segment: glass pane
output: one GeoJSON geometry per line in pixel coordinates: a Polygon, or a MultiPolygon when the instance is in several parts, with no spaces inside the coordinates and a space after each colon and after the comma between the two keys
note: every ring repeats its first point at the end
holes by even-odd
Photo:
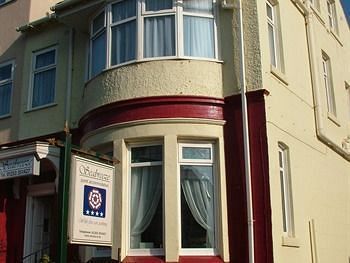
{"type": "Polygon", "coordinates": [[[12,64],[7,65],[2,67],[0,67],[0,81],[7,80],[11,79],[12,73],[11,75],[12,71],[12,64]]]}
{"type": "Polygon", "coordinates": [[[38,73],[37,72],[34,76],[33,97],[32,100],[32,107],[35,107],[48,104],[54,102],[55,84],[55,78],[56,68],[42,72],[38,73]]]}
{"type": "Polygon", "coordinates": [[[213,25],[214,20],[211,18],[206,18],[190,16],[184,16],[184,51],[186,56],[202,57],[209,58],[214,58],[214,23],[213,25]]]}
{"type": "Polygon", "coordinates": [[[280,171],[280,175],[281,191],[282,210],[282,215],[283,231],[286,232],[287,232],[287,222],[286,207],[286,203],[285,196],[286,198],[285,185],[285,178],[284,171],[280,171]]]}
{"type": "Polygon", "coordinates": [[[130,248],[135,249],[142,249],[163,248],[163,215],[162,194],[162,166],[149,166],[147,167],[134,167],[131,171],[131,187],[130,191],[131,195],[130,200],[130,248]]]}
{"type": "Polygon", "coordinates": [[[93,31],[92,33],[94,34],[101,29],[104,28],[105,24],[105,13],[103,12],[97,16],[93,21],[93,31]]]}
{"type": "Polygon", "coordinates": [[[50,65],[56,64],[55,63],[55,50],[52,50],[47,52],[36,56],[36,58],[35,69],[36,69],[50,65]]]}
{"type": "Polygon", "coordinates": [[[211,148],[199,147],[183,147],[182,150],[182,158],[185,159],[203,159],[210,160],[211,158],[211,148]]]}
{"type": "Polygon", "coordinates": [[[105,67],[106,63],[106,32],[101,33],[99,36],[92,40],[92,46],[91,67],[91,73],[92,77],[96,75],[102,71],[105,67]]]}
{"type": "Polygon", "coordinates": [[[215,248],[215,243],[214,196],[213,173],[212,166],[189,166],[183,165],[180,167],[181,177],[181,218],[182,248],[215,248]]]}
{"type": "Polygon", "coordinates": [[[144,51],[144,57],[152,57],[171,56],[175,56],[175,16],[171,15],[172,16],[163,16],[151,17],[145,18],[144,51]]]}
{"type": "Polygon", "coordinates": [[[12,83],[11,83],[4,85],[0,86],[0,116],[5,115],[10,113],[11,92],[12,87],[12,83]]]}
{"type": "Polygon", "coordinates": [[[183,3],[183,7],[185,12],[203,13],[208,14],[212,14],[213,12],[213,4],[212,0],[185,0],[183,3]]]}
{"type": "Polygon", "coordinates": [[[136,21],[134,20],[129,22],[121,24],[112,28],[112,51],[111,64],[114,65],[122,63],[128,61],[136,59],[136,21]]]}
{"type": "Polygon", "coordinates": [[[154,146],[150,146],[136,147],[132,148],[131,155],[131,157],[132,163],[149,162],[162,161],[162,146],[160,145],[156,145],[154,146]]]}
{"type": "Polygon", "coordinates": [[[136,16],[136,1],[134,0],[128,0],[120,2],[112,5],[112,23],[117,22],[131,17],[136,16]]]}
{"type": "Polygon", "coordinates": [[[145,0],[146,7],[146,11],[156,11],[168,9],[172,9],[173,7],[173,0],[145,0]]]}
{"type": "Polygon", "coordinates": [[[276,55],[276,49],[275,42],[274,29],[272,25],[270,24],[268,24],[268,34],[269,38],[270,56],[271,64],[276,67],[277,66],[276,55]]]}
{"type": "Polygon", "coordinates": [[[266,10],[268,18],[272,21],[273,21],[273,9],[271,5],[267,4],[266,5],[266,10]]]}

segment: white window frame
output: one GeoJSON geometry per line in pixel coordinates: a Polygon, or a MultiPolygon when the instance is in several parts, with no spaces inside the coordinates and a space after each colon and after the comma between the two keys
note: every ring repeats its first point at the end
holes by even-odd
{"type": "Polygon", "coordinates": [[[280,142],[278,144],[278,153],[279,175],[281,192],[282,218],[282,223],[283,235],[287,237],[295,237],[294,219],[293,206],[292,193],[291,172],[290,167],[289,148],[284,143],[280,142]]]}
{"type": "Polygon", "coordinates": [[[267,28],[268,41],[270,53],[270,61],[271,67],[275,68],[284,73],[284,69],[283,50],[281,34],[280,25],[279,13],[278,6],[278,2],[274,1],[267,0],[266,3],[266,7],[271,9],[271,13],[272,17],[269,17],[268,13],[266,15],[268,30],[267,28]],[[271,40],[269,36],[269,27],[271,27],[273,31],[273,43],[270,42],[271,40]],[[271,54],[271,46],[273,44],[274,48],[273,50],[273,54],[271,54]]]}
{"type": "Polygon", "coordinates": [[[11,75],[9,79],[7,79],[0,81],[0,88],[3,86],[10,84],[11,84],[11,88],[10,101],[10,105],[9,112],[2,115],[0,115],[0,118],[4,118],[9,116],[11,115],[12,103],[13,91],[14,85],[14,65],[15,65],[13,60],[6,62],[0,64],[0,68],[5,67],[9,65],[11,65],[11,75]]]}
{"type": "Polygon", "coordinates": [[[163,216],[162,214],[163,226],[162,232],[163,238],[163,248],[145,249],[132,249],[130,242],[130,230],[131,224],[130,226],[131,214],[130,205],[131,183],[131,168],[135,167],[156,166],[161,165],[163,173],[162,176],[162,180],[164,180],[164,147],[163,143],[159,142],[153,142],[149,143],[135,143],[129,144],[127,148],[128,150],[128,203],[127,207],[128,207],[127,240],[127,255],[132,256],[165,256],[165,239],[164,232],[165,228],[164,207],[164,187],[162,187],[162,200],[161,200],[163,208],[163,216]],[[132,149],[140,147],[147,147],[150,146],[162,146],[163,151],[162,154],[162,161],[132,163],[132,149]]]}
{"type": "Polygon", "coordinates": [[[324,86],[326,92],[327,106],[328,113],[335,117],[337,116],[336,103],[334,89],[332,78],[331,68],[331,64],[329,56],[326,53],[322,52],[322,78],[324,86]]]}
{"type": "Polygon", "coordinates": [[[215,256],[219,254],[217,249],[219,236],[218,235],[218,225],[217,227],[218,219],[218,207],[217,209],[218,204],[216,195],[217,189],[216,163],[215,152],[215,143],[210,143],[200,142],[196,143],[190,142],[178,142],[178,160],[179,180],[178,184],[181,185],[181,178],[180,169],[181,165],[206,166],[212,166],[213,175],[214,199],[214,248],[182,248],[182,234],[181,223],[182,219],[181,210],[181,186],[180,189],[178,204],[179,209],[180,213],[180,217],[178,220],[180,226],[179,230],[179,240],[180,256],[199,256],[197,255],[206,256],[215,256]],[[183,158],[182,154],[182,150],[184,147],[205,148],[211,148],[211,159],[187,159],[183,158]]]}
{"type": "Polygon", "coordinates": [[[28,111],[30,110],[34,110],[48,107],[56,104],[55,99],[56,101],[57,82],[56,84],[57,76],[57,46],[52,46],[54,47],[50,47],[37,51],[33,52],[32,57],[32,63],[30,79],[30,87],[28,99],[28,111]],[[32,107],[33,100],[34,82],[35,77],[34,79],[35,74],[44,72],[48,70],[54,69],[55,68],[56,70],[54,84],[54,94],[53,101],[49,103],[41,105],[34,107],[32,107]],[[54,64],[47,65],[47,66],[36,69],[35,67],[37,56],[51,51],[54,50],[55,52],[54,64]]]}
{"type": "Polygon", "coordinates": [[[326,2],[327,6],[327,10],[328,24],[330,29],[336,33],[338,33],[338,27],[337,14],[336,10],[335,1],[333,0],[327,0],[326,2]]]}
{"type": "MultiPolygon", "coordinates": [[[[95,13],[95,14],[90,21],[90,52],[88,61],[90,61],[89,70],[89,79],[95,78],[91,73],[92,39],[97,34],[92,34],[92,27],[93,21],[97,16],[103,12],[105,12],[106,31],[106,63],[105,67],[101,72],[96,74],[96,76],[107,69],[120,67],[137,62],[142,62],[146,61],[176,59],[180,58],[200,60],[211,61],[219,61],[218,40],[218,10],[217,0],[213,0],[213,15],[209,16],[214,19],[214,28],[213,32],[214,36],[214,58],[195,57],[189,56],[184,56],[183,37],[183,14],[194,16],[205,17],[207,15],[187,12],[183,12],[182,7],[183,0],[173,0],[173,8],[159,11],[145,11],[145,0],[136,0],[136,44],[135,42],[136,50],[136,59],[128,61],[115,65],[111,65],[111,50],[112,46],[111,43],[112,27],[116,25],[117,23],[112,23],[112,19],[111,8],[113,4],[123,1],[124,0],[118,0],[108,4],[102,9],[95,13]],[[144,57],[144,19],[148,17],[157,16],[162,16],[165,15],[174,15],[175,19],[175,54],[172,56],[148,57],[144,57]]],[[[119,23],[123,23],[132,18],[128,18],[119,23]]]]}

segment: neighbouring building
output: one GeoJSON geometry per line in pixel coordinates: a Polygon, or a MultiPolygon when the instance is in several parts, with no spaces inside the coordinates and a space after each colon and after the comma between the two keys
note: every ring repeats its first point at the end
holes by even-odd
{"type": "Polygon", "coordinates": [[[0,155],[0,262],[37,262],[45,253],[55,261],[57,254],[59,203],[58,185],[61,179],[61,148],[51,143],[56,140],[64,140],[68,127],[75,145],[118,159],[115,169],[113,207],[108,212],[113,213],[113,247],[68,245],[68,262],[166,262],[241,263],[348,262],[350,257],[350,31],[341,2],[336,0],[66,0],[61,2],[36,0],[0,0],[0,155]]]}

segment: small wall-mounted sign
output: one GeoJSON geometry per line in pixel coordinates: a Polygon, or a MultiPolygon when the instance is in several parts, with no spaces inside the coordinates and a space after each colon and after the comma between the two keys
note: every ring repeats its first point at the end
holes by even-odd
{"type": "Polygon", "coordinates": [[[27,155],[29,156],[24,156],[8,159],[0,160],[0,180],[5,179],[11,179],[15,177],[19,177],[33,175],[39,175],[40,171],[40,162],[36,158],[34,155],[27,155]]]}
{"type": "Polygon", "coordinates": [[[112,229],[113,197],[114,166],[109,165],[73,155],[72,157],[70,194],[69,239],[69,243],[101,246],[112,246],[112,229]]]}

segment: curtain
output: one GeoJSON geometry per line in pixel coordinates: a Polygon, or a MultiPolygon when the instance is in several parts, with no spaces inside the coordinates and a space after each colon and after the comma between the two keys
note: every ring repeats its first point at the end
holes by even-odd
{"type": "Polygon", "coordinates": [[[105,68],[106,62],[106,31],[103,31],[103,32],[92,40],[92,52],[91,61],[91,77],[95,76],[99,73],[105,68]]]}
{"type": "Polygon", "coordinates": [[[33,96],[32,99],[32,107],[35,107],[51,103],[54,101],[55,85],[55,79],[56,69],[54,68],[49,70],[48,70],[34,74],[33,96]]]}
{"type": "Polygon", "coordinates": [[[146,11],[156,11],[168,9],[172,9],[172,0],[147,0],[145,1],[146,7],[146,11]]]}
{"type": "Polygon", "coordinates": [[[214,58],[214,26],[212,18],[208,18],[192,16],[184,16],[184,52],[186,56],[203,57],[210,58],[214,58]]]}
{"type": "Polygon", "coordinates": [[[134,20],[129,22],[121,24],[117,26],[112,27],[112,47],[111,64],[114,65],[118,64],[135,59],[136,57],[136,20],[134,20]]]}
{"type": "Polygon", "coordinates": [[[12,87],[12,83],[8,83],[10,84],[7,84],[0,86],[0,116],[4,115],[9,114],[10,110],[11,92],[12,87]]]}
{"type": "Polygon", "coordinates": [[[36,69],[50,65],[55,64],[55,50],[52,50],[50,51],[36,56],[36,60],[35,69],[36,69]]]}
{"type": "Polygon", "coordinates": [[[153,218],[157,208],[160,198],[161,200],[162,186],[162,181],[161,176],[162,166],[150,166],[146,167],[133,167],[131,173],[131,201],[130,236],[130,248],[139,248],[141,240],[141,235],[147,228],[150,224],[153,218]]]}
{"type": "Polygon", "coordinates": [[[212,166],[181,166],[181,184],[182,190],[184,194],[186,202],[194,218],[198,224],[207,230],[207,248],[213,248],[215,244],[214,241],[214,197],[212,175],[212,166]]]}
{"type": "Polygon", "coordinates": [[[187,12],[204,13],[208,14],[212,14],[213,8],[213,1],[211,0],[184,0],[183,5],[184,11],[187,12]]]}
{"type": "Polygon", "coordinates": [[[144,23],[144,36],[144,57],[175,56],[175,15],[167,15],[165,16],[149,17],[145,18],[144,23]]]}
{"type": "Polygon", "coordinates": [[[134,0],[125,0],[112,5],[112,21],[113,23],[118,22],[127,18],[134,17],[132,16],[136,16],[136,1],[134,0]]]}

